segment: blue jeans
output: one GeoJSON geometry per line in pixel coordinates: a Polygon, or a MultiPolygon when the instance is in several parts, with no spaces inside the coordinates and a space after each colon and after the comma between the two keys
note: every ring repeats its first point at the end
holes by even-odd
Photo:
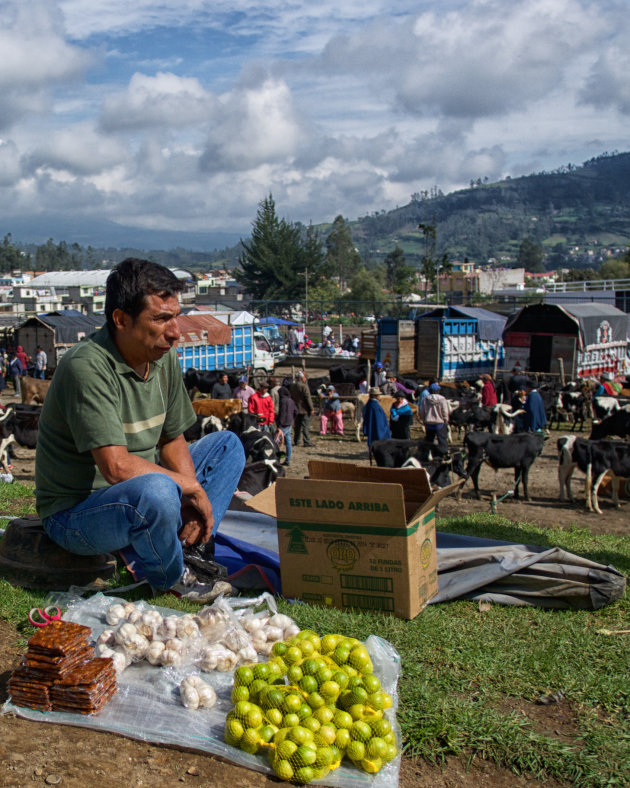
{"type": "Polygon", "coordinates": [[[46,370],[42,369],[41,370],[35,369],[34,373],[34,377],[38,379],[45,379],[45,371],[46,370]]]}
{"type": "MultiPolygon", "coordinates": [[[[181,525],[181,487],[166,475],[159,473],[149,473],[95,491],[75,506],[45,518],[42,524],[51,539],[70,552],[82,555],[91,555],[123,550],[128,563],[134,562],[134,575],[144,577],[157,589],[170,589],[180,578],[184,570],[183,554],[178,535],[181,525]]],[[[212,505],[214,519],[213,537],[228,507],[244,467],[245,457],[240,439],[232,432],[222,431],[207,435],[189,447],[198,480],[206,492],[212,505]]]]}
{"type": "Polygon", "coordinates": [[[290,463],[292,452],[292,425],[286,427],[280,427],[281,430],[284,436],[286,455],[285,461],[287,464],[290,463]]]}

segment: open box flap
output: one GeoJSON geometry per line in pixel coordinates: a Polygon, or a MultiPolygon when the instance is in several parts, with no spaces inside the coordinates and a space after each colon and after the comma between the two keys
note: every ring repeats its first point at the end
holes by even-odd
{"type": "Polygon", "coordinates": [[[314,479],[385,483],[402,485],[405,492],[405,498],[419,501],[423,501],[431,496],[432,492],[427,471],[422,468],[384,468],[376,466],[361,466],[349,463],[345,463],[315,460],[309,460],[308,464],[309,472],[309,478],[314,479]]]}
{"type": "Polygon", "coordinates": [[[439,502],[444,498],[458,490],[466,481],[463,479],[458,479],[457,481],[443,488],[437,488],[428,499],[421,503],[419,507],[415,512],[413,516],[413,519],[425,513],[431,509],[436,507],[439,502]]]}
{"type": "Polygon", "coordinates": [[[245,505],[260,513],[270,516],[277,519],[276,498],[275,489],[276,491],[276,483],[274,483],[248,500],[244,501],[245,505]]]}

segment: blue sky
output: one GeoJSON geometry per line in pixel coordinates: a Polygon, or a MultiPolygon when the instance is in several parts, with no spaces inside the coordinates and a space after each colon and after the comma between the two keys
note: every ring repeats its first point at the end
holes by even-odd
{"type": "Polygon", "coordinates": [[[467,186],[471,178],[495,180],[583,161],[604,151],[629,150],[630,80],[630,17],[627,0],[360,0],[319,0],[318,4],[285,0],[31,0],[0,0],[0,209],[8,232],[11,217],[65,215],[79,223],[97,218],[146,229],[248,233],[259,201],[271,191],[281,215],[304,223],[330,221],[338,214],[351,218],[408,203],[411,193],[437,186],[445,192],[467,186]]]}

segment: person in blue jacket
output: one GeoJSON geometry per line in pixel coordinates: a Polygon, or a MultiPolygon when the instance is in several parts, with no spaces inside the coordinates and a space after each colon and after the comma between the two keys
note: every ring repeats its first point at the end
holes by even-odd
{"type": "Polygon", "coordinates": [[[389,424],[392,437],[396,439],[402,439],[409,440],[410,436],[410,428],[413,418],[413,414],[409,403],[402,392],[398,392],[390,409],[390,422],[389,424]]]}
{"type": "Polygon", "coordinates": [[[529,431],[541,431],[547,427],[547,419],[544,404],[541,395],[534,387],[533,383],[529,382],[527,389],[527,395],[524,407],[526,414],[525,418],[526,422],[526,429],[529,431]]]}
{"type": "Polygon", "coordinates": [[[369,449],[375,440],[392,438],[386,415],[378,400],[381,394],[380,390],[375,387],[371,387],[369,393],[369,399],[362,411],[363,425],[363,434],[366,436],[369,449]]]}

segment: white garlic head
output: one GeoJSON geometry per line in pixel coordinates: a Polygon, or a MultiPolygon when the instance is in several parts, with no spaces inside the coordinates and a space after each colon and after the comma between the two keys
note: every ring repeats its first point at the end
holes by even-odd
{"type": "Polygon", "coordinates": [[[135,608],[127,615],[127,621],[135,625],[142,619],[143,615],[142,611],[135,608]]]}
{"type": "Polygon", "coordinates": [[[288,616],[283,614],[277,613],[271,617],[269,621],[269,625],[279,628],[283,630],[295,622],[288,616]]]}
{"type": "Polygon", "coordinates": [[[231,650],[236,652],[250,644],[250,639],[247,633],[242,628],[234,626],[231,626],[226,630],[222,639],[223,643],[231,650]]]}
{"type": "Polygon", "coordinates": [[[126,618],[124,606],[121,604],[113,604],[107,611],[105,617],[107,623],[112,626],[117,626],[120,622],[126,618]]]}
{"type": "Polygon", "coordinates": [[[193,710],[198,708],[200,704],[200,699],[198,691],[195,687],[187,685],[185,686],[180,686],[180,696],[182,703],[185,707],[193,710]]]}
{"type": "Polygon", "coordinates": [[[206,684],[197,688],[199,702],[199,706],[203,708],[211,708],[215,706],[217,699],[216,693],[212,687],[206,684]]]}
{"type": "Polygon", "coordinates": [[[132,637],[137,634],[137,630],[135,626],[129,622],[125,622],[120,625],[116,631],[114,636],[117,643],[121,645],[125,642],[124,641],[132,637]]]}
{"type": "Polygon", "coordinates": [[[184,651],[184,643],[181,639],[175,638],[171,638],[165,642],[166,649],[177,651],[181,655],[184,651]]]}
{"type": "Polygon", "coordinates": [[[106,629],[99,635],[96,642],[98,646],[100,644],[113,645],[115,642],[114,631],[110,629],[106,629]]]}
{"type": "Polygon", "coordinates": [[[180,667],[182,660],[182,658],[179,652],[175,650],[166,648],[162,653],[160,661],[161,665],[165,666],[180,667]]]}
{"type": "Polygon", "coordinates": [[[184,615],[177,623],[177,630],[176,628],[177,637],[181,639],[190,639],[199,636],[199,626],[192,617],[189,618],[184,615]]]}
{"type": "Polygon", "coordinates": [[[151,642],[145,655],[145,659],[152,665],[160,665],[162,653],[165,651],[165,644],[161,641],[157,640],[151,642]]]}
{"type": "Polygon", "coordinates": [[[135,663],[143,659],[149,648],[149,640],[139,633],[137,633],[123,641],[122,645],[125,652],[135,663]]]}

